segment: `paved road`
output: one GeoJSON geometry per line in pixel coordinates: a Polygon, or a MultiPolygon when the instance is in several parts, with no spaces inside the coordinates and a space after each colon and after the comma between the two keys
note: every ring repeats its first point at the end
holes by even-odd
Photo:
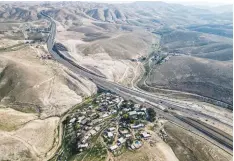
{"type": "Polygon", "coordinates": [[[167,113],[156,107],[155,104],[158,104],[163,103],[170,106],[175,108],[179,108],[179,105],[172,101],[164,98],[160,96],[155,96],[147,93],[143,91],[131,89],[132,88],[125,87],[113,82],[106,80],[104,76],[102,75],[97,74],[83,67],[70,58],[67,57],[65,53],[59,51],[54,48],[54,41],[56,33],[56,24],[54,20],[42,12],[40,13],[47,18],[51,23],[51,31],[47,42],[47,46],[48,50],[57,62],[61,63],[72,71],[77,74],[88,78],[92,80],[97,86],[111,91],[116,93],[123,97],[128,99],[132,99],[137,101],[140,103],[145,103],[149,106],[155,108],[156,112],[164,117],[169,120],[202,137],[219,147],[232,154],[232,146],[231,148],[229,144],[226,144],[224,140],[223,142],[218,139],[218,142],[214,137],[213,138],[211,133],[207,134],[204,130],[200,130],[185,122],[169,113],[167,113]]]}

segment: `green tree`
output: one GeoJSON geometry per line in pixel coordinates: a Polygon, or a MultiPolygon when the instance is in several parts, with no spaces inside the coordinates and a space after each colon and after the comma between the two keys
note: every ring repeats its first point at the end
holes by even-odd
{"type": "Polygon", "coordinates": [[[149,121],[151,122],[155,121],[156,113],[153,108],[149,108],[147,109],[148,117],[149,121]]]}
{"type": "Polygon", "coordinates": [[[123,117],[124,120],[128,120],[129,119],[129,115],[128,114],[124,114],[123,117]]]}

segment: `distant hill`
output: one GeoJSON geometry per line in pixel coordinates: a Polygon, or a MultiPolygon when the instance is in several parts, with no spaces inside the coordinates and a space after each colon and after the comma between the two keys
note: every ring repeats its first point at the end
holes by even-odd
{"type": "MultiPolygon", "coordinates": [[[[212,23],[217,22],[218,23],[224,20],[228,23],[232,24],[231,14],[226,14],[229,12],[221,12],[217,13],[210,9],[202,9],[190,6],[185,6],[177,4],[171,4],[163,2],[138,2],[122,4],[89,3],[87,2],[48,2],[36,3],[36,2],[29,5],[25,5],[20,3],[14,4],[15,3],[10,3],[2,5],[0,3],[0,21],[9,20],[28,21],[37,19],[37,13],[41,10],[47,10],[46,12],[51,16],[57,20],[62,22],[79,20],[84,18],[98,21],[116,23],[122,23],[134,25],[141,26],[151,29],[162,26],[174,26],[172,27],[197,24],[201,24],[212,23]]],[[[229,13],[233,11],[230,10],[229,13]]]]}
{"type": "Polygon", "coordinates": [[[233,48],[232,39],[213,35],[204,34],[199,32],[190,31],[174,30],[176,31],[172,31],[165,33],[163,33],[161,41],[161,45],[164,51],[166,51],[174,53],[178,53],[187,55],[191,55],[199,57],[207,58],[217,60],[224,61],[233,59],[233,48]]]}
{"type": "Polygon", "coordinates": [[[16,7],[6,6],[8,5],[4,6],[0,6],[0,21],[30,21],[38,19],[37,14],[37,12],[35,8],[25,9],[26,8],[16,7]]]}
{"type": "Polygon", "coordinates": [[[183,91],[194,93],[204,96],[209,97],[231,104],[233,104],[232,95],[233,86],[232,83],[233,76],[232,75],[233,68],[232,65],[233,61],[227,62],[222,62],[214,60],[210,60],[202,58],[198,58],[189,56],[173,56],[166,62],[159,66],[154,67],[148,78],[146,82],[149,86],[158,87],[183,91]]]}

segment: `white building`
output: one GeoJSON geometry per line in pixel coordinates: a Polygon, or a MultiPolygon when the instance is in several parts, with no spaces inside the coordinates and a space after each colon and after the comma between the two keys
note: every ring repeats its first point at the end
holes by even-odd
{"type": "Polygon", "coordinates": [[[120,138],[116,141],[120,144],[122,144],[126,142],[126,138],[125,140],[123,137],[120,138]]]}
{"type": "Polygon", "coordinates": [[[96,134],[96,131],[94,130],[90,130],[90,133],[92,136],[96,134]]]}
{"type": "Polygon", "coordinates": [[[76,120],[76,118],[72,118],[70,121],[70,123],[74,123],[76,120]]]}
{"type": "Polygon", "coordinates": [[[78,117],[78,121],[76,122],[81,123],[82,120],[85,119],[85,116],[80,116],[82,117],[78,117]]]}
{"type": "Polygon", "coordinates": [[[137,115],[143,115],[141,116],[145,115],[145,112],[137,112],[137,115]]]}
{"type": "Polygon", "coordinates": [[[105,114],[102,115],[102,118],[105,118],[109,116],[106,112],[105,114]]]}
{"type": "Polygon", "coordinates": [[[107,137],[109,138],[113,138],[114,136],[112,132],[107,132],[107,137]]]}
{"type": "Polygon", "coordinates": [[[152,136],[146,132],[142,132],[141,134],[143,138],[148,138],[152,136]]]}
{"type": "Polygon", "coordinates": [[[117,128],[113,127],[111,127],[107,130],[109,131],[110,131],[110,132],[115,130],[117,128]]]}
{"type": "Polygon", "coordinates": [[[134,108],[138,108],[136,109],[140,108],[140,104],[136,104],[135,103],[134,108]]]}
{"type": "Polygon", "coordinates": [[[126,134],[125,137],[127,138],[129,138],[133,135],[129,134],[126,134]]]}
{"type": "Polygon", "coordinates": [[[135,111],[131,111],[128,113],[130,117],[131,116],[137,115],[137,112],[135,111]]]}
{"type": "Polygon", "coordinates": [[[113,145],[112,147],[111,145],[109,149],[112,151],[116,150],[118,147],[117,145],[113,145]]]}
{"type": "Polygon", "coordinates": [[[98,126],[94,128],[97,132],[100,130],[100,127],[98,126]]]}
{"type": "Polygon", "coordinates": [[[88,147],[88,143],[84,144],[82,144],[78,145],[78,148],[87,148],[88,147]]]}
{"type": "Polygon", "coordinates": [[[139,124],[137,125],[131,125],[132,130],[133,129],[136,129],[144,127],[144,124],[139,124]]]}

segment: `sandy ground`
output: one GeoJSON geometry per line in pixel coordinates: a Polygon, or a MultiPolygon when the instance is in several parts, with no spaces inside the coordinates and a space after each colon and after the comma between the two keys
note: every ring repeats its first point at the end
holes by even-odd
{"type": "Polygon", "coordinates": [[[59,119],[58,117],[53,117],[43,120],[32,120],[19,129],[15,131],[9,132],[4,131],[0,131],[0,145],[1,143],[0,150],[0,160],[8,159],[13,160],[26,160],[41,160],[45,157],[46,153],[52,149],[54,145],[53,145],[58,123],[59,119]]]}
{"type": "Polygon", "coordinates": [[[0,144],[1,142],[0,149],[0,160],[14,160],[16,161],[25,160],[29,161],[34,160],[32,161],[37,160],[35,155],[32,154],[29,149],[31,147],[27,147],[27,145],[25,145],[17,139],[7,135],[2,134],[2,132],[0,132],[0,144]]]}
{"type": "Polygon", "coordinates": [[[14,135],[20,138],[21,138],[31,145],[32,145],[32,148],[35,149],[35,150],[40,157],[44,157],[45,154],[52,148],[57,126],[58,124],[59,118],[57,117],[53,117],[43,120],[38,120],[32,121],[26,125],[22,128],[18,130],[14,133],[14,135]]]}
{"type": "Polygon", "coordinates": [[[0,48],[7,47],[17,44],[22,43],[25,41],[19,40],[13,40],[5,39],[1,39],[0,44],[0,48]]]}
{"type": "Polygon", "coordinates": [[[31,113],[25,113],[14,110],[10,108],[0,108],[0,130],[5,131],[10,131],[18,129],[21,126],[30,121],[33,120],[37,119],[39,117],[35,114],[31,113]]]}
{"type": "Polygon", "coordinates": [[[135,151],[128,151],[125,153],[115,158],[113,158],[117,161],[178,161],[178,160],[171,148],[164,142],[158,137],[156,133],[150,133],[153,134],[151,138],[147,141],[145,141],[143,146],[139,149],[135,151]],[[151,140],[154,144],[151,146],[149,143],[151,140]]]}
{"type": "Polygon", "coordinates": [[[130,150],[129,150],[125,153],[115,158],[113,158],[117,161],[162,161],[178,161],[177,157],[175,155],[170,146],[163,141],[157,134],[159,130],[163,128],[163,124],[165,123],[165,120],[160,120],[160,122],[158,122],[158,124],[157,128],[152,129],[152,128],[154,125],[154,123],[150,123],[145,127],[144,131],[148,131],[146,132],[150,133],[151,137],[146,140],[143,141],[143,146],[137,150],[134,151],[130,150]]]}

